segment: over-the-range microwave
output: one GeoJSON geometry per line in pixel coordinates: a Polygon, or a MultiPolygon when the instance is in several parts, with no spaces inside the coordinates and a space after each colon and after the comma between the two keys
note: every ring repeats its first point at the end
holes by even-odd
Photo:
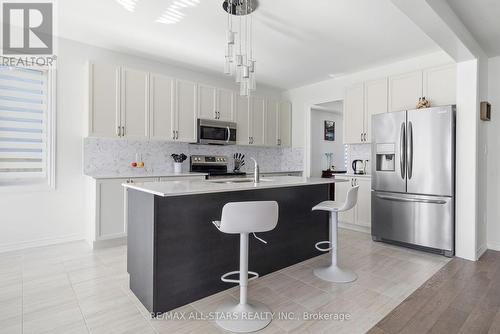
{"type": "Polygon", "coordinates": [[[232,122],[227,122],[223,121],[202,119],[198,119],[197,123],[198,127],[198,144],[228,145],[236,144],[236,132],[237,128],[236,123],[232,122]]]}

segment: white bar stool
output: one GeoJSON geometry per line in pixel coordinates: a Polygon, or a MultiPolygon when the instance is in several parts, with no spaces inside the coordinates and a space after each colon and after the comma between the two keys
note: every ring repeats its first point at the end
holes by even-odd
{"type": "Polygon", "coordinates": [[[313,271],[315,276],[323,280],[338,283],[346,283],[355,281],[357,279],[357,275],[353,271],[339,267],[337,262],[338,254],[338,213],[352,209],[357,203],[359,185],[348,190],[346,201],[339,207],[336,206],[334,201],[323,201],[311,209],[314,210],[330,211],[330,230],[331,236],[330,241],[322,241],[315,244],[316,249],[325,252],[331,251],[331,265],[329,266],[316,268],[313,271]],[[328,244],[329,248],[320,248],[321,244],[328,244]]]}
{"type": "Polygon", "coordinates": [[[263,232],[272,230],[276,227],[278,220],[278,203],[274,201],[257,201],[253,202],[236,202],[228,203],[223,207],[221,220],[212,222],[221,232],[233,234],[240,234],[240,267],[239,271],[233,271],[222,275],[221,280],[225,282],[235,283],[239,283],[240,287],[240,298],[239,302],[228,302],[221,304],[216,311],[225,315],[230,314],[231,318],[223,319],[217,319],[216,322],[219,326],[228,331],[242,333],[253,332],[265,328],[272,320],[271,310],[263,304],[255,301],[249,302],[247,296],[248,281],[260,277],[257,273],[248,271],[248,253],[249,233],[251,233],[261,242],[268,243],[255,235],[256,232],[263,232]],[[227,277],[235,274],[239,274],[239,279],[228,279],[227,277]],[[249,280],[248,273],[253,276],[249,280]]]}

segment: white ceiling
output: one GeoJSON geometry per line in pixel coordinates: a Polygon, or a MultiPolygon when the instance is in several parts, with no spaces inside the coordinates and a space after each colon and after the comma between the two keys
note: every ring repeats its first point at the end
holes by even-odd
{"type": "MultiPolygon", "coordinates": [[[[284,89],[328,79],[330,74],[348,73],[410,57],[437,51],[437,45],[422,32],[388,0],[260,0],[259,7],[254,15],[255,39],[255,57],[257,61],[257,81],[284,89]]],[[[177,63],[216,74],[222,73],[223,68],[226,21],[227,17],[221,8],[222,0],[199,0],[199,5],[182,9],[185,16],[177,24],[166,24],[155,22],[175,0],[66,0],[58,2],[59,16],[59,35],[82,42],[177,63]]]]}
{"type": "Polygon", "coordinates": [[[496,0],[447,0],[451,7],[459,17],[489,57],[500,56],[500,1],[496,0]]]}

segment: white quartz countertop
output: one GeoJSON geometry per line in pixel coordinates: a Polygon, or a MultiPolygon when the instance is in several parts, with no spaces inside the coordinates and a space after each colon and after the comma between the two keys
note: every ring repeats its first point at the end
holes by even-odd
{"type": "Polygon", "coordinates": [[[157,173],[140,173],[142,174],[134,173],[108,174],[94,174],[86,175],[93,178],[97,179],[101,179],[134,178],[140,178],[163,177],[178,177],[203,176],[207,176],[207,173],[191,172],[174,173],[172,172],[161,172],[157,173]]]}
{"type": "MultiPolygon", "coordinates": [[[[341,180],[333,178],[326,179],[322,178],[307,178],[295,176],[274,176],[267,178],[261,178],[261,182],[257,184],[250,182],[228,183],[232,179],[216,180],[186,180],[159,182],[155,182],[135,183],[131,184],[127,183],[122,184],[124,187],[145,192],[159,196],[166,197],[189,195],[209,193],[225,192],[250,190],[271,188],[290,187],[347,182],[347,180],[341,180]]],[[[233,180],[243,180],[241,178],[233,180]]]]}

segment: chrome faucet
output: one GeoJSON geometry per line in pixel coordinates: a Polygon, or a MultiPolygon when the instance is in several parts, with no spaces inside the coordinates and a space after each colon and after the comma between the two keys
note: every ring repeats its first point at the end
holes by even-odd
{"type": "Polygon", "coordinates": [[[260,171],[259,166],[255,158],[251,157],[249,158],[254,161],[254,182],[255,184],[260,183],[260,171]]]}

